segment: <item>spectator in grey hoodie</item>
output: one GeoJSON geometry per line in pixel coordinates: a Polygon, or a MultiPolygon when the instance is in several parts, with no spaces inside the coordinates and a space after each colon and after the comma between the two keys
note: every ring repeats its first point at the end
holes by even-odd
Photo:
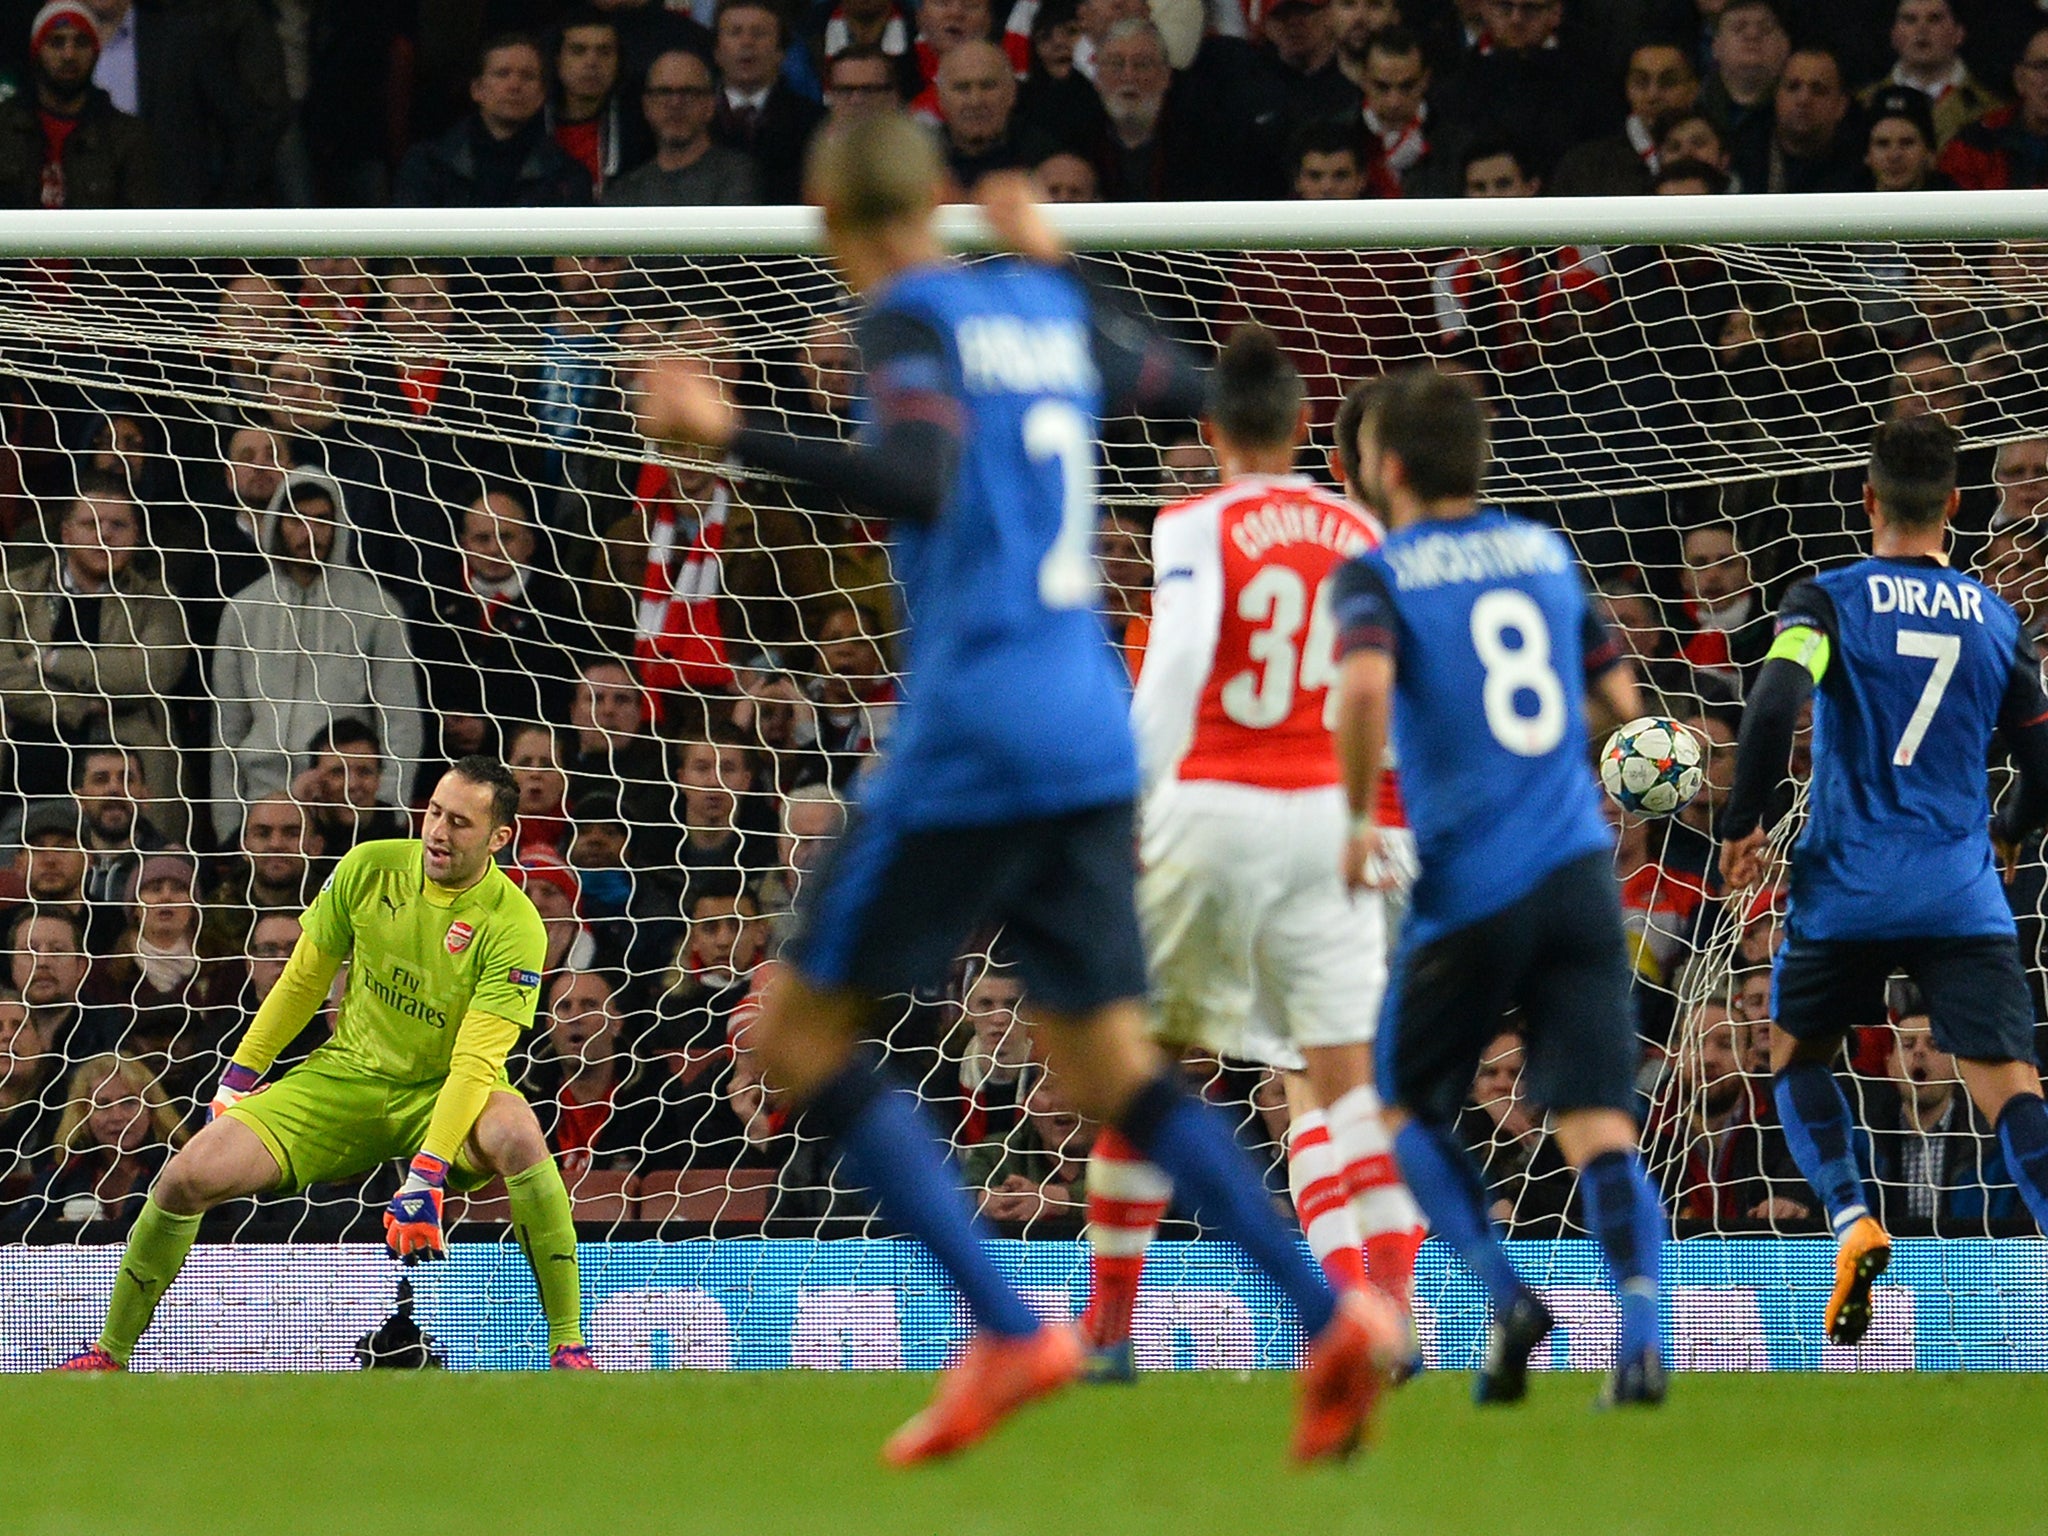
{"type": "Polygon", "coordinates": [[[418,683],[401,607],[373,578],[350,564],[351,530],[341,483],[318,471],[296,470],[287,475],[262,518],[259,543],[270,564],[269,572],[227,601],[211,676],[218,707],[219,749],[212,768],[213,817],[217,837],[232,842],[247,804],[289,786],[295,759],[340,718],[368,723],[386,746],[385,783],[408,786],[422,746],[418,683]]]}

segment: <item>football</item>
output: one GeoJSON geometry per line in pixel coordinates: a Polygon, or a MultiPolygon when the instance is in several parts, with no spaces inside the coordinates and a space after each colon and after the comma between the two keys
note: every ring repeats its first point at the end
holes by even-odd
{"type": "Polygon", "coordinates": [[[1703,749],[1698,737],[1673,720],[1646,716],[1623,725],[1608,738],[1600,758],[1600,774],[1605,791],[1625,810],[1640,816],[1660,817],[1672,814],[1693,800],[1703,781],[1703,749]]]}

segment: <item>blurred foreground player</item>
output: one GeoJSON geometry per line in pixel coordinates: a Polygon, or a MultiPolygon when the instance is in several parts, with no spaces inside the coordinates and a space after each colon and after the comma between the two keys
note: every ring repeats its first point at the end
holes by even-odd
{"type": "Polygon", "coordinates": [[[442,1205],[445,1188],[468,1189],[504,1177],[515,1231],[536,1275],[557,1369],[593,1368],[582,1338],[576,1239],[569,1197],[533,1112],[506,1079],[505,1061],[520,1032],[532,1026],[546,942],[538,912],[492,859],[511,836],[519,791],[508,769],[491,758],[460,759],[436,784],[418,839],[367,841],[345,855],[302,919],[303,932],[281,976],[244,1035],[209,1107],[207,1124],[161,1171],[129,1237],[100,1341],[64,1363],[71,1371],[122,1369],[189,1252],[204,1212],[232,1198],[354,1177],[397,1157],[411,1157],[409,1174],[384,1217],[388,1246],[406,1261],[443,1258],[442,1205]],[[332,1039],[272,1085],[257,1087],[263,1074],[319,1010],[344,962],[350,968],[332,1039]]]}
{"type": "MultiPolygon", "coordinates": [[[[1406,1312],[1422,1218],[1396,1173],[1373,1082],[1371,1045],[1385,988],[1391,896],[1347,893],[1332,855],[1348,823],[1328,719],[1335,666],[1330,583],[1344,561],[1379,544],[1382,532],[1368,514],[1292,471],[1309,424],[1301,378],[1268,331],[1246,327],[1231,338],[1210,378],[1205,435],[1217,454],[1223,486],[1162,511],[1154,526],[1151,637],[1132,705],[1144,794],[1139,905],[1150,957],[1156,1032],[1167,1045],[1260,1062],[1281,1072],[1289,1101],[1288,1177],[1300,1225],[1333,1287],[1355,1290],[1370,1281],[1406,1312]]],[[[1082,1323],[1093,1380],[1130,1380],[1134,1370],[1130,1330],[1143,1257],[1171,1191],[1165,1177],[1113,1129],[1102,1130],[1090,1156],[1091,1301],[1082,1323]]],[[[1400,820],[1391,774],[1382,780],[1385,819],[1400,820]]]]}
{"type": "Polygon", "coordinates": [[[1073,1328],[1042,1326],[992,1264],[962,1190],[914,1096],[891,1085],[878,1052],[862,1043],[876,998],[937,980],[973,930],[1001,924],[1026,982],[1046,1057],[1074,1109],[1118,1130],[1170,1175],[1287,1292],[1313,1341],[1294,1453],[1303,1460],[1345,1454],[1357,1443],[1401,1330],[1390,1306],[1336,1299],[1281,1225],[1225,1123],[1187,1095],[1146,1033],[1144,956],[1133,895],[1136,771],[1123,673],[1096,617],[1094,443],[1105,410],[1191,415],[1200,407],[1199,378],[1144,328],[1093,302],[1018,177],[984,178],[983,204],[1001,239],[1028,259],[963,267],[946,259],[932,222],[946,179],[930,135],[904,115],[883,115],[850,123],[819,141],[806,176],[840,271],[869,306],[860,337],[873,420],[861,446],[789,437],[735,414],[700,363],[674,358],[650,367],[641,414],[649,434],[833,489],[889,518],[909,623],[902,708],[887,750],[860,782],[848,827],[804,895],[783,978],[768,992],[753,1035],[766,1078],[800,1102],[895,1223],[923,1240],[969,1301],[979,1335],[929,1407],[888,1442],[886,1458],[903,1465],[967,1447],[1018,1406],[1072,1381],[1083,1350],[1073,1328]]]}
{"type": "Polygon", "coordinates": [[[1386,543],[1342,568],[1335,603],[1339,656],[1337,743],[1354,823],[1342,853],[1346,880],[1355,890],[1392,884],[1377,798],[1390,725],[1420,865],[1378,1039],[1378,1076],[1401,1170],[1436,1235],[1453,1246],[1489,1292],[1494,1320],[1475,1395],[1483,1403],[1523,1397],[1529,1353],[1553,1327],[1547,1308],[1519,1277],[1487,1219],[1485,1190],[1452,1129],[1487,1042],[1510,1004],[1523,1011],[1531,1096],[1552,1108],[1559,1150],[1581,1174],[1586,1218],[1613,1272],[1621,1318],[1618,1358],[1602,1400],[1656,1404],[1666,1393],[1660,1326],[1662,1246],[1668,1223],[1637,1156],[1633,1077],[1637,1052],[1627,993],[1629,972],[1609,832],[1592,775],[1586,716],[1588,694],[1618,721],[1641,712],[1631,673],[1593,612],[1567,543],[1554,531],[1477,502],[1488,451],[1480,404],[1461,381],[1421,369],[1385,379],[1368,398],[1359,431],[1360,485],[1391,526],[1386,543]]]}
{"type": "Polygon", "coordinates": [[[1744,714],[1734,788],[1722,822],[1721,870],[1731,891],[1753,888],[1764,875],[1765,815],[1784,777],[1800,711],[1813,701],[1812,778],[1806,825],[1792,853],[1789,937],[1775,960],[1772,995],[1774,1096],[1796,1162],[1825,1205],[1838,1242],[1836,1281],[1823,1318],[1830,1341],[1853,1346],[1870,1325],[1872,1284],[1889,1263],[1890,1239],[1870,1211],[1853,1149],[1850,1111],[1831,1070],[1848,1030],[1885,1023],[1885,982],[1902,968],[1924,994],[1935,1043],[1952,1055],[1973,1102],[1995,1128],[2010,1172],[2036,1222],[2048,1232],[2048,1117],[2036,1063],[2033,1005],[1992,840],[2013,860],[2018,842],[2048,815],[2048,707],[2036,652],[2015,612],[1985,586],[1946,565],[1947,526],[1956,509],[1956,433],[1935,415],[1889,422],[1876,431],[1864,491],[1873,555],[1793,586],[1780,605],[1776,635],[1744,714]],[[2018,786],[1992,817],[1985,765],[2000,734],[2021,770],[2018,786]]]}

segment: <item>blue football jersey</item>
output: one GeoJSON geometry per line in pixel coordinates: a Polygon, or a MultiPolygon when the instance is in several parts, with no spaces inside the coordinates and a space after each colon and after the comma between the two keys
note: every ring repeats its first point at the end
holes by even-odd
{"type": "Polygon", "coordinates": [[[1397,666],[1392,725],[1402,792],[1421,863],[1405,939],[1419,944],[1498,912],[1531,892],[1551,871],[1614,843],[1599,806],[1584,718],[1586,682],[1615,664],[1618,653],[1590,605],[1570,549],[1556,532],[1493,507],[1467,518],[1426,521],[1401,530],[1342,569],[1335,595],[1340,654],[1371,647],[1390,651],[1397,666]]]}
{"type": "Polygon", "coordinates": [[[909,325],[937,345],[871,362],[870,393],[947,403],[962,446],[952,485],[934,521],[895,523],[891,549],[908,627],[900,712],[880,759],[864,777],[859,795],[911,826],[974,825],[1078,810],[1136,796],[1138,768],[1129,724],[1129,680],[1097,617],[1095,437],[1104,402],[1089,294],[1071,273],[1019,261],[925,267],[902,274],[877,295],[868,328],[909,325]]]}
{"type": "Polygon", "coordinates": [[[1791,858],[1791,928],[1800,937],[1824,940],[2010,935],[2015,927],[1989,837],[1988,763],[1993,733],[2008,717],[2008,707],[2039,698],[2035,664],[2014,610],[1979,582],[1929,559],[1869,558],[1794,586],[1780,607],[1779,631],[1807,626],[1828,636],[1831,651],[1814,697],[1809,814],[1791,858]]]}

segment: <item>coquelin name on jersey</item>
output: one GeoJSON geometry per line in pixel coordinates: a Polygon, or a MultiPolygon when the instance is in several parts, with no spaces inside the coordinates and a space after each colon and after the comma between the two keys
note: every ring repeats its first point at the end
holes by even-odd
{"type": "Polygon", "coordinates": [[[1341,514],[1290,503],[1265,504],[1242,514],[1231,532],[1232,543],[1248,560],[1257,561],[1269,550],[1280,544],[1311,543],[1334,550],[1347,559],[1370,547],[1367,539],[1355,520],[1341,514]]]}

